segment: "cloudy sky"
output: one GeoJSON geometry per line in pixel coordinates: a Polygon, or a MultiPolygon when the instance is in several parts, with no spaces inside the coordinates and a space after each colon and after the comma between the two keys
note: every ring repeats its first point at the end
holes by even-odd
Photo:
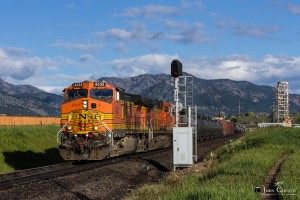
{"type": "Polygon", "coordinates": [[[7,82],[14,84],[27,84],[35,86],[50,92],[60,93],[63,88],[74,82],[97,79],[101,77],[110,76],[127,77],[147,73],[154,74],[163,73],[170,74],[170,62],[175,58],[181,60],[185,71],[200,78],[209,79],[220,79],[245,80],[256,84],[275,86],[278,80],[289,81],[290,93],[300,94],[300,2],[296,0],[229,0],[225,1],[215,0],[118,0],[64,0],[60,1],[44,0],[2,0],[0,6],[0,77],[7,82]]]}

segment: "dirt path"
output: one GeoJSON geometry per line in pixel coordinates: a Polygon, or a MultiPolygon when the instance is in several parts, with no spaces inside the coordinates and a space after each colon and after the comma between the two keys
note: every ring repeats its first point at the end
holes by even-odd
{"type": "Polygon", "coordinates": [[[281,195],[280,194],[277,189],[279,188],[282,183],[280,182],[276,182],[276,179],[280,172],[282,165],[288,158],[291,153],[292,152],[289,152],[279,159],[270,171],[268,176],[267,176],[263,185],[264,185],[264,187],[261,192],[262,192],[262,199],[267,200],[279,200],[281,195]]]}

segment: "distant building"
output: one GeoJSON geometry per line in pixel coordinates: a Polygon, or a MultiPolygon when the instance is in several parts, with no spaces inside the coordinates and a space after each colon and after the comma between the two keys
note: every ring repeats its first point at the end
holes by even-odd
{"type": "Polygon", "coordinates": [[[280,81],[277,83],[277,87],[275,89],[274,105],[273,110],[273,122],[275,122],[279,123],[283,122],[285,118],[289,116],[289,101],[288,86],[288,82],[284,81],[280,81]]]}
{"type": "Polygon", "coordinates": [[[218,116],[222,118],[225,118],[225,112],[219,112],[218,116]]]}

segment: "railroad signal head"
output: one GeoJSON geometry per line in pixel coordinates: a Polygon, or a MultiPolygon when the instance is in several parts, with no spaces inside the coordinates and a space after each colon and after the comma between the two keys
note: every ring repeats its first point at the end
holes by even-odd
{"type": "Polygon", "coordinates": [[[179,60],[175,59],[171,62],[171,76],[177,78],[178,76],[182,76],[182,64],[179,60]]]}

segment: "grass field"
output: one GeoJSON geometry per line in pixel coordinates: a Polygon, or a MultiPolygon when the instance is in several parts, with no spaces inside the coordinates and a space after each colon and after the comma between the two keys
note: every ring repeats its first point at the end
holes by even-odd
{"type": "Polygon", "coordinates": [[[284,163],[278,176],[275,182],[282,182],[280,193],[283,199],[300,199],[300,172],[299,168],[300,164],[300,129],[292,128],[273,127],[269,128],[257,129],[241,138],[213,152],[205,159],[213,161],[211,167],[201,172],[195,172],[187,176],[183,176],[175,181],[169,181],[176,179],[176,173],[172,173],[159,184],[146,185],[131,193],[126,199],[197,199],[261,199],[261,193],[254,193],[255,187],[260,187],[263,191],[264,182],[270,171],[277,161],[285,155],[289,155],[287,159],[284,163]]]}
{"type": "MultiPolygon", "coordinates": [[[[255,187],[263,187],[264,182],[269,172],[278,160],[285,155],[289,155],[287,159],[283,164],[280,172],[276,180],[278,182],[283,182],[280,188],[282,199],[300,199],[300,191],[300,129],[295,128],[269,127],[256,130],[247,134],[243,137],[216,150],[207,156],[205,162],[212,163],[208,169],[196,171],[186,176],[180,176],[176,173],[170,173],[161,183],[157,184],[146,185],[131,193],[126,199],[236,199],[261,199],[261,194],[253,192],[255,187]]],[[[56,136],[59,126],[50,125],[48,126],[0,126],[0,173],[58,163],[63,161],[60,157],[57,147],[56,136]]]]}
{"type": "Polygon", "coordinates": [[[55,125],[48,125],[46,126],[0,126],[0,173],[12,172],[12,171],[42,166],[45,165],[58,163],[63,161],[60,157],[57,147],[58,145],[56,141],[56,134],[59,130],[59,126],[55,125]]]}

